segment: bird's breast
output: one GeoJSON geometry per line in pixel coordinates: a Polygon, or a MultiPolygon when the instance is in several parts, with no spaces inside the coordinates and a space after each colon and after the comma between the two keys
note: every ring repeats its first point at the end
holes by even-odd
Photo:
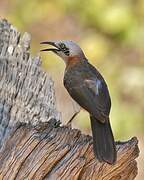
{"type": "Polygon", "coordinates": [[[77,66],[73,67],[75,66],[72,67],[69,69],[65,71],[64,78],[64,85],[66,89],[72,88],[79,85],[83,80],[82,72],[80,68],[77,66]]]}

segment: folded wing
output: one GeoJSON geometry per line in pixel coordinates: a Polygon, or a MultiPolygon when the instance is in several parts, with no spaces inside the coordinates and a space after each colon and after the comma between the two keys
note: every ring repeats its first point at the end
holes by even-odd
{"type": "Polygon", "coordinates": [[[111,102],[108,90],[105,82],[96,78],[92,78],[90,79],[85,79],[78,84],[73,87],[67,89],[69,93],[76,102],[85,109],[93,116],[97,118],[99,121],[104,122],[105,122],[105,120],[109,119],[109,114],[111,106],[111,102]]]}

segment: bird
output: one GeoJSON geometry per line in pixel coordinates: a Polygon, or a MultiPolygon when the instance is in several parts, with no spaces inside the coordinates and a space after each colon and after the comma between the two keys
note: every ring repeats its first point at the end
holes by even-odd
{"type": "MultiPolygon", "coordinates": [[[[117,157],[116,148],[113,134],[112,129],[110,123],[110,118],[109,118],[111,106],[111,100],[108,88],[106,82],[103,77],[97,69],[91,64],[89,62],[80,46],[74,42],[70,40],[56,40],[52,41],[44,41],[39,44],[51,45],[51,48],[45,48],[40,51],[51,51],[62,59],[64,60],[66,66],[65,69],[63,83],[69,94],[72,98],[75,101],[84,109],[89,113],[91,124],[92,133],[93,141],[93,149],[95,157],[97,158],[99,162],[104,162],[112,165],[115,164],[117,157]]],[[[75,117],[77,113],[75,113],[70,121],[75,117]]]]}

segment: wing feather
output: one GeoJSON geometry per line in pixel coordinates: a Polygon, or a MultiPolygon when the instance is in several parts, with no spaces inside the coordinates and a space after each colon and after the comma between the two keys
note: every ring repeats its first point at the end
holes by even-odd
{"type": "Polygon", "coordinates": [[[109,118],[109,115],[111,104],[109,93],[106,85],[105,82],[102,81],[96,78],[92,78],[94,79],[86,79],[78,85],[74,87],[68,88],[67,89],[70,94],[75,101],[77,101],[77,103],[85,109],[92,115],[96,117],[102,122],[106,122],[104,121],[109,118]]]}

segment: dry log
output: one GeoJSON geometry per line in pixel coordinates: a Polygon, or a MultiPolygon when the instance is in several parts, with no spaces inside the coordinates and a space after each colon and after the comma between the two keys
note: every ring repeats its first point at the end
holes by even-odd
{"type": "Polygon", "coordinates": [[[29,52],[30,42],[30,35],[26,32],[21,38],[19,32],[5,20],[1,20],[0,23],[0,179],[7,180],[22,180],[20,179],[37,180],[46,179],[53,180],[57,179],[68,180],[75,180],[79,179],[86,180],[94,179],[103,180],[131,180],[135,178],[137,174],[137,164],[135,158],[138,157],[139,151],[137,138],[135,137],[126,142],[116,142],[118,157],[117,161],[115,165],[109,165],[105,163],[100,163],[95,159],[92,148],[92,140],[91,136],[85,135],[78,130],[65,126],[61,126],[60,121],[61,120],[60,113],[56,110],[55,95],[52,80],[47,73],[42,70],[40,66],[41,62],[39,56],[35,57],[32,57],[29,52]]]}

